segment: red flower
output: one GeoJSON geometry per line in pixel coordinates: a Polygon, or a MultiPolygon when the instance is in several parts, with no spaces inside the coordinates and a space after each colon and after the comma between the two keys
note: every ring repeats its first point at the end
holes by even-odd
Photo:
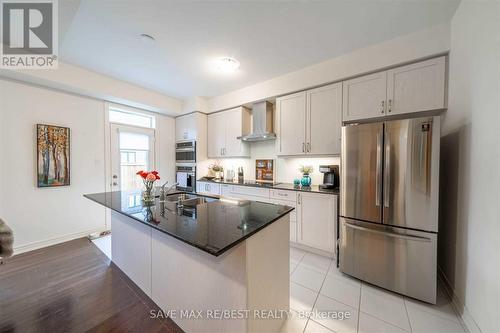
{"type": "Polygon", "coordinates": [[[150,172],[141,170],[136,173],[136,174],[145,180],[149,173],[150,174],[154,175],[156,178],[156,180],[158,180],[160,179],[159,175],[157,171],[152,171],[150,172]]]}
{"type": "Polygon", "coordinates": [[[144,179],[145,179],[148,173],[142,170],[139,171],[135,174],[143,178],[144,179]]]}

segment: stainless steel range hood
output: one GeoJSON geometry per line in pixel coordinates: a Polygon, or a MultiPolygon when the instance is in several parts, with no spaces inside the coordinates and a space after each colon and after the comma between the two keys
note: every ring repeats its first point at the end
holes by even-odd
{"type": "Polygon", "coordinates": [[[252,133],[250,134],[239,137],[237,137],[243,141],[250,142],[260,141],[275,140],[277,136],[273,132],[273,107],[272,103],[265,101],[253,104],[252,111],[252,133]]]}

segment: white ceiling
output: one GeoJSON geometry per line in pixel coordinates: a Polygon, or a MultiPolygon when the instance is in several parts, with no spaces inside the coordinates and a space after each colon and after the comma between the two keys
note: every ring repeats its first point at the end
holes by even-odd
{"type": "MultiPolygon", "coordinates": [[[[293,2],[277,1],[196,1],[134,0],[83,0],[67,30],[60,51],[60,56],[63,61],[74,64],[179,98],[198,96],[214,96],[260,82],[351,51],[363,47],[449,21],[458,6],[459,0],[373,0],[297,1],[293,2]],[[241,68],[235,73],[223,75],[212,71],[209,64],[212,58],[221,56],[233,56],[241,62],[241,68]],[[137,36],[144,32],[155,37],[157,42],[152,44],[144,42],[137,36]]],[[[61,16],[65,16],[65,6],[60,6],[61,16]]]]}

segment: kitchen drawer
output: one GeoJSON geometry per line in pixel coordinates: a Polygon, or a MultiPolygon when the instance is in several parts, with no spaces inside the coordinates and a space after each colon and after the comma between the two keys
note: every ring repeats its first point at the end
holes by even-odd
{"type": "Polygon", "coordinates": [[[221,184],[221,195],[224,196],[229,197],[233,190],[233,185],[223,184],[221,184]]]}
{"type": "Polygon", "coordinates": [[[221,196],[228,198],[230,198],[242,200],[248,200],[262,202],[270,202],[268,196],[259,196],[251,195],[244,193],[238,193],[240,192],[234,190],[235,186],[234,185],[222,184],[221,187],[221,196]]]}
{"type": "Polygon", "coordinates": [[[215,195],[220,195],[221,188],[219,184],[207,182],[202,182],[198,181],[196,184],[196,192],[199,193],[215,195]]]}
{"type": "Polygon", "coordinates": [[[297,196],[295,191],[281,190],[272,189],[271,191],[270,189],[270,198],[274,199],[290,201],[296,202],[297,196]]]}
{"type": "Polygon", "coordinates": [[[237,194],[250,196],[257,197],[269,198],[269,189],[265,188],[260,188],[245,186],[239,186],[233,185],[232,193],[237,194]]]}

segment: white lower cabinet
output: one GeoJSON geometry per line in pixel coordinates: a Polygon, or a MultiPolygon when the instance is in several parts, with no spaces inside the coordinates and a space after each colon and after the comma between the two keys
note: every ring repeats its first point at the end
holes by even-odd
{"type": "Polygon", "coordinates": [[[259,188],[246,186],[242,186],[226,184],[221,184],[221,195],[225,197],[239,199],[251,200],[255,201],[264,202],[269,202],[269,189],[263,188],[259,188]]]}
{"type": "Polygon", "coordinates": [[[197,193],[214,194],[229,198],[257,201],[290,206],[296,208],[290,214],[290,241],[308,248],[319,250],[333,255],[335,252],[335,226],[337,222],[337,196],[335,195],[310,192],[302,192],[286,190],[260,188],[247,186],[242,186],[227,184],[216,184],[208,182],[197,182],[197,193]]]}
{"type": "Polygon", "coordinates": [[[297,243],[331,253],[335,252],[335,225],[337,218],[337,196],[326,194],[299,192],[297,196],[297,243]]]}
{"type": "Polygon", "coordinates": [[[210,182],[203,182],[197,181],[196,186],[196,192],[202,194],[217,195],[221,195],[221,185],[219,184],[214,183],[210,182]]]}

